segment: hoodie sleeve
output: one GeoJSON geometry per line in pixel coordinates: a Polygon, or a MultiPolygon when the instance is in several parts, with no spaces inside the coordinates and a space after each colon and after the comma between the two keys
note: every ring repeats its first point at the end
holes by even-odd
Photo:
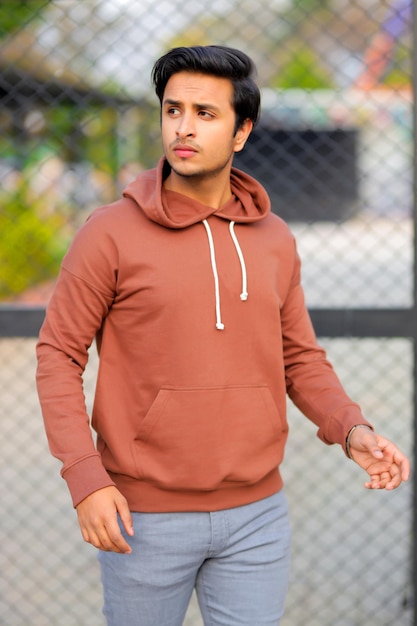
{"type": "Polygon", "coordinates": [[[88,360],[88,351],[113,301],[115,286],[115,258],[111,247],[92,221],[80,230],[64,260],[40,333],[37,349],[38,366],[36,380],[50,450],[63,464],[61,473],[67,482],[75,506],[92,492],[104,487],[114,484],[102,464],[100,456],[95,447],[90,428],[90,420],[86,410],[82,376],[88,360]]]}
{"type": "Polygon", "coordinates": [[[353,425],[362,424],[371,425],[363,416],[359,406],[347,395],[324,350],[318,345],[313,327],[305,304],[300,275],[300,258],[295,250],[293,274],[289,290],[281,312],[282,318],[283,345],[287,392],[294,404],[311,420],[318,426],[318,437],[327,444],[339,443],[346,450],[346,438],[353,425]]]}

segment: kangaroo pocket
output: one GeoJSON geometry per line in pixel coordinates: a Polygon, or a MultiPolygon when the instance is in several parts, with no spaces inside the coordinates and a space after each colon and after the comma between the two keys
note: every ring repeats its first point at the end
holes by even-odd
{"type": "Polygon", "coordinates": [[[210,490],[218,488],[221,483],[256,483],[278,465],[282,451],[281,439],[286,429],[270,392],[266,386],[234,387],[200,389],[162,388],[146,416],[132,448],[136,468],[139,477],[171,490],[210,490]]]}

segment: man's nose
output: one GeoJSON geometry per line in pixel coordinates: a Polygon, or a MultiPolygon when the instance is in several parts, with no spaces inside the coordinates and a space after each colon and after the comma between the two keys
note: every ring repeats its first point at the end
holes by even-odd
{"type": "Polygon", "coordinates": [[[176,132],[178,137],[187,137],[194,136],[195,132],[194,123],[193,125],[192,116],[188,115],[183,115],[179,121],[176,132]]]}

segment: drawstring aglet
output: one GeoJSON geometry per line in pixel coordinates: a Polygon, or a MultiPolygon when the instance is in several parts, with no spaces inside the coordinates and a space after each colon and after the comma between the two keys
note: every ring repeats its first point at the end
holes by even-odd
{"type": "Polygon", "coordinates": [[[240,262],[242,274],[242,292],[240,295],[240,300],[243,302],[248,299],[247,284],[247,278],[246,267],[242,251],[238,240],[234,230],[235,223],[232,220],[229,224],[229,230],[240,262]]]}
{"type": "Polygon", "coordinates": [[[224,330],[225,327],[223,323],[216,323],[216,329],[220,330],[224,330]]]}

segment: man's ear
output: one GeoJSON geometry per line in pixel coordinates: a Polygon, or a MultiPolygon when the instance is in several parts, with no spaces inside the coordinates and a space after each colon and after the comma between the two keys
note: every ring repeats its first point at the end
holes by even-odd
{"type": "Polygon", "coordinates": [[[234,148],[234,152],[238,152],[242,150],[253,128],[253,123],[248,117],[242,124],[237,131],[235,137],[234,148]]]}

